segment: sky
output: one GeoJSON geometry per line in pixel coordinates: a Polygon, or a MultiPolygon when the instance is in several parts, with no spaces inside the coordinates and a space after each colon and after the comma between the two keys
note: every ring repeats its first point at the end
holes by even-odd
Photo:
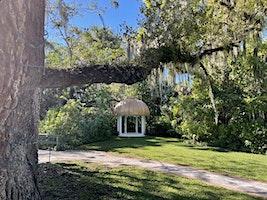
{"type": "MultiPolygon", "coordinates": [[[[90,3],[97,2],[99,6],[105,10],[103,14],[103,18],[105,23],[105,26],[110,28],[116,33],[121,34],[121,25],[125,23],[129,26],[133,27],[134,29],[138,29],[138,23],[142,18],[140,11],[140,7],[142,3],[142,0],[119,0],[119,7],[116,9],[111,6],[110,0],[75,0],[76,4],[80,5],[81,8],[78,16],[74,17],[71,21],[71,24],[76,24],[74,25],[83,28],[88,28],[95,25],[102,26],[101,20],[97,13],[92,12],[85,8],[89,7],[90,3]]],[[[51,28],[47,27],[48,38],[54,40],[58,37],[51,28]]],[[[73,2],[73,0],[67,0],[67,2],[73,2]]]]}
{"type": "MultiPolygon", "coordinates": [[[[90,4],[95,2],[106,11],[103,13],[103,17],[105,24],[105,26],[111,28],[114,33],[120,34],[122,33],[121,29],[121,25],[126,23],[127,25],[137,29],[139,23],[142,18],[140,11],[140,7],[142,4],[143,0],[119,0],[119,7],[116,9],[111,6],[111,0],[66,0],[66,2],[75,2],[76,4],[81,6],[81,10],[79,11],[79,15],[75,17],[71,20],[71,24],[73,24],[82,28],[88,28],[92,26],[102,26],[101,20],[97,13],[88,10],[90,4]]],[[[60,42],[60,39],[54,30],[47,26],[48,39],[51,40],[60,42]]],[[[267,29],[263,34],[263,38],[267,39],[267,29]]]]}
{"type": "Polygon", "coordinates": [[[263,33],[263,37],[266,41],[267,37],[267,28],[263,33]]]}

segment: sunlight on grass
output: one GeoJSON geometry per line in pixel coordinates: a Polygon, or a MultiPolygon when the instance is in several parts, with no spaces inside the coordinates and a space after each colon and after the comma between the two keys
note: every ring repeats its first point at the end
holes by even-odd
{"type": "Polygon", "coordinates": [[[251,200],[260,199],[236,192],[234,192],[224,189],[207,185],[198,181],[157,172],[149,171],[132,167],[128,167],[110,168],[95,164],[90,164],[82,162],[76,162],[78,163],[44,164],[40,165],[40,174],[39,181],[42,196],[44,200],[64,199],[67,200],[77,199],[82,200],[113,200],[118,199],[131,200],[154,200],[161,199],[170,200],[174,199],[185,200],[213,200],[217,199],[224,200],[251,200]]]}
{"type": "Polygon", "coordinates": [[[267,155],[261,155],[238,152],[220,152],[212,148],[204,148],[187,145],[174,138],[147,137],[145,138],[114,138],[110,140],[102,142],[94,143],[82,146],[81,149],[92,150],[99,150],[123,154],[126,156],[136,157],[156,160],[164,162],[191,166],[223,174],[264,181],[267,181],[267,155]]]}

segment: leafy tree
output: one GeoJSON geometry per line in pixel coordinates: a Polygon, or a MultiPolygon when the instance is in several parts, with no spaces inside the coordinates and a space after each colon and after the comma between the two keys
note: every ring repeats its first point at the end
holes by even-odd
{"type": "Polygon", "coordinates": [[[199,140],[218,146],[264,152],[263,148],[266,143],[266,124],[262,121],[266,120],[266,103],[265,99],[266,93],[266,53],[266,47],[260,35],[265,26],[267,1],[245,1],[241,0],[233,1],[204,1],[200,0],[182,1],[147,0],[143,9],[145,16],[144,27],[140,33],[144,41],[150,45],[144,47],[146,53],[152,51],[147,55],[157,54],[160,62],[166,63],[171,62],[175,64],[177,70],[181,67],[189,67],[188,71],[195,76],[192,90],[192,94],[181,95],[173,106],[173,112],[175,116],[173,125],[190,138],[197,136],[199,140]],[[257,109],[252,112],[251,106],[257,109]],[[190,65],[182,65],[186,62],[190,65]],[[251,136],[255,133],[255,137],[251,136]]]}
{"type": "Polygon", "coordinates": [[[103,108],[93,107],[87,107],[82,103],[78,100],[69,100],[64,106],[52,109],[49,110],[45,118],[41,123],[39,128],[41,133],[46,133],[48,134],[59,135],[61,148],[68,148],[68,146],[72,146],[71,147],[95,141],[104,140],[110,137],[114,131],[114,127],[115,121],[112,113],[107,110],[103,108]]]}
{"type": "Polygon", "coordinates": [[[47,56],[46,61],[47,66],[51,68],[72,68],[76,65],[87,64],[101,64],[118,63],[126,59],[125,51],[122,47],[122,43],[120,37],[113,34],[110,30],[96,27],[86,30],[76,30],[73,37],[71,39],[73,43],[71,50],[72,52],[71,65],[68,65],[70,57],[68,53],[69,48],[61,45],[54,45],[54,48],[48,52],[47,56]]]}

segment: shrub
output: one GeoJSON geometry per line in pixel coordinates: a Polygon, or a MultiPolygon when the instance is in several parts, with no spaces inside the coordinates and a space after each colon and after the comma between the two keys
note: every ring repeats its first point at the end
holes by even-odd
{"type": "Polygon", "coordinates": [[[173,118],[176,119],[172,125],[175,130],[180,130],[184,138],[198,142],[204,142],[211,146],[221,147],[233,150],[243,151],[257,153],[265,153],[267,145],[267,129],[265,120],[267,105],[267,100],[266,96],[262,95],[254,98],[250,98],[243,93],[235,84],[230,81],[222,86],[214,85],[215,96],[216,105],[219,112],[219,121],[217,126],[214,121],[214,115],[206,87],[203,81],[196,79],[194,81],[191,95],[180,95],[178,99],[173,103],[172,108],[173,118]]]}
{"type": "Polygon", "coordinates": [[[148,122],[149,124],[148,131],[147,135],[153,136],[166,137],[170,137],[181,138],[181,134],[176,130],[172,127],[171,122],[168,118],[167,116],[163,116],[159,117],[156,117],[148,122]]]}
{"type": "Polygon", "coordinates": [[[41,133],[56,135],[60,136],[60,143],[74,147],[82,144],[96,141],[103,140],[108,138],[112,135],[114,124],[115,124],[113,116],[106,110],[97,109],[92,107],[91,108],[85,107],[82,103],[77,100],[69,100],[67,104],[62,107],[58,108],[50,109],[47,114],[45,118],[41,122],[39,128],[41,133]]]}

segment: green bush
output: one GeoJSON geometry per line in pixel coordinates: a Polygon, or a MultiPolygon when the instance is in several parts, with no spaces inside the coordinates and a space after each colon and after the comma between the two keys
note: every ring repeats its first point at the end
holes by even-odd
{"type": "Polygon", "coordinates": [[[242,131],[242,138],[244,138],[244,142],[245,148],[248,152],[249,151],[257,153],[257,152],[264,153],[267,151],[267,130],[265,122],[259,120],[258,122],[252,124],[248,123],[244,124],[242,131]]]}
{"type": "Polygon", "coordinates": [[[265,96],[260,96],[256,98],[250,99],[243,94],[237,86],[229,81],[228,83],[223,85],[222,88],[214,85],[217,109],[219,110],[219,123],[216,125],[214,121],[214,115],[208,94],[207,87],[204,82],[198,79],[195,79],[193,86],[191,95],[182,95],[173,102],[172,108],[172,112],[175,120],[172,124],[175,130],[180,130],[184,138],[198,142],[204,142],[211,146],[221,147],[229,149],[257,153],[265,153],[267,142],[267,127],[263,117],[267,110],[267,101],[265,96]]]}
{"type": "Polygon", "coordinates": [[[47,113],[46,117],[41,122],[39,128],[41,133],[56,135],[60,136],[60,143],[66,145],[72,146],[72,147],[91,142],[102,140],[109,138],[112,134],[114,125],[115,124],[114,119],[110,112],[106,110],[97,109],[93,107],[89,108],[84,106],[80,101],[76,100],[69,100],[67,104],[59,108],[50,109],[47,113]]]}

